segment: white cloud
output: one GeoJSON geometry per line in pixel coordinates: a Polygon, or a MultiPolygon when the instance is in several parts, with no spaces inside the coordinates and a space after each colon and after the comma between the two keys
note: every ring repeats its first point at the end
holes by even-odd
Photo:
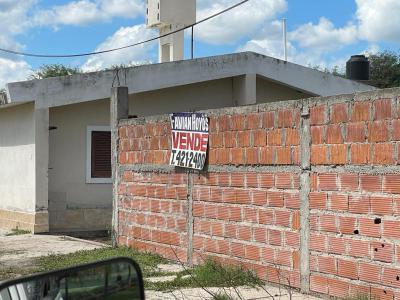
{"type": "Polygon", "coordinates": [[[356,14],[359,24],[359,28],[360,36],[364,39],[377,42],[381,41],[400,42],[400,28],[399,24],[400,6],[400,0],[356,0],[357,8],[356,14]]]}
{"type": "Polygon", "coordinates": [[[9,36],[19,34],[29,27],[29,21],[28,14],[29,10],[36,2],[36,0],[0,0],[0,36],[9,36]]]}
{"type": "Polygon", "coordinates": [[[17,81],[26,80],[32,73],[31,67],[24,61],[20,60],[16,61],[0,57],[0,89],[5,87],[6,83],[17,81]]]}
{"type": "Polygon", "coordinates": [[[378,44],[372,43],[373,44],[369,44],[367,49],[361,53],[363,54],[367,56],[368,56],[372,54],[376,54],[381,51],[380,46],[378,44]]]}
{"type": "MultiPolygon", "coordinates": [[[[85,71],[97,71],[114,65],[125,64],[131,65],[143,63],[152,60],[153,56],[153,51],[157,44],[157,42],[152,42],[118,51],[103,54],[92,57],[88,59],[82,68],[85,71]]],[[[140,25],[136,25],[131,27],[124,27],[120,29],[97,47],[95,51],[99,51],[126,46],[127,45],[136,43],[151,38],[155,36],[155,32],[146,28],[144,24],[140,25]]]]}
{"type": "Polygon", "coordinates": [[[289,34],[289,39],[298,43],[301,48],[313,49],[313,52],[320,52],[324,51],[333,52],[347,45],[357,42],[357,28],[355,25],[351,24],[341,28],[335,28],[334,24],[329,20],[323,17],[321,17],[318,24],[315,25],[311,23],[303,24],[294,31],[289,34]]]}
{"type": "MultiPolygon", "coordinates": [[[[244,45],[239,47],[236,51],[251,51],[263,54],[269,56],[277,58],[283,58],[284,54],[283,45],[282,22],[275,20],[264,25],[264,28],[257,33],[251,40],[247,41],[244,45]]],[[[292,54],[295,50],[291,43],[289,41],[288,46],[288,52],[292,54]]]]}
{"type": "MultiPolygon", "coordinates": [[[[344,66],[348,57],[337,57],[336,51],[348,43],[353,43],[353,28],[349,29],[348,28],[338,29],[334,27],[332,23],[325,19],[321,19],[318,25],[308,24],[301,25],[293,31],[288,33],[288,40],[287,44],[288,56],[288,61],[306,66],[313,67],[317,66],[321,69],[331,69],[336,66],[344,66]],[[330,53],[328,59],[326,53],[330,53]]],[[[264,25],[264,28],[256,35],[242,46],[237,49],[237,51],[254,51],[269,56],[282,59],[284,54],[283,45],[282,22],[275,20],[264,25]]]]}
{"type": "MultiPolygon", "coordinates": [[[[8,49],[19,50],[23,49],[23,45],[19,44],[15,39],[17,35],[22,33],[29,28],[29,11],[37,1],[35,0],[0,0],[0,47],[8,49]]],[[[31,68],[28,63],[10,54],[0,53],[0,89],[4,87],[9,82],[21,80],[25,80],[31,73],[31,68]]]]}
{"type": "MultiPolygon", "coordinates": [[[[235,42],[244,37],[248,37],[253,35],[254,31],[258,30],[261,25],[275,18],[277,14],[284,12],[287,8],[287,4],[285,0],[253,0],[243,5],[198,26],[195,30],[195,38],[210,44],[230,44],[235,42]]],[[[216,13],[238,2],[234,0],[198,0],[198,6],[197,19],[199,20],[216,13]]]]}
{"type": "Polygon", "coordinates": [[[134,18],[144,12],[144,3],[140,0],[97,0],[93,1],[89,0],[80,0],[78,1],[73,1],[64,5],[55,6],[50,9],[38,11],[34,18],[33,23],[37,25],[51,25],[55,26],[62,25],[84,25],[96,22],[110,21],[114,17],[134,18]]]}

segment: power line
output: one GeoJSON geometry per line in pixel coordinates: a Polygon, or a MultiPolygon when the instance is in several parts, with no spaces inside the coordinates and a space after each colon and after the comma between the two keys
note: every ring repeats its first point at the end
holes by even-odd
{"type": "Polygon", "coordinates": [[[105,50],[94,52],[83,53],[77,54],[68,54],[56,55],[38,54],[23,52],[15,51],[7,49],[0,48],[0,51],[7,53],[24,56],[30,57],[51,58],[67,58],[88,56],[97,55],[117,51],[137,46],[157,40],[166,37],[193,27],[214,18],[242,5],[251,0],[245,0],[238,3],[219,12],[197,22],[174,31],[160,36],[136,43],[121,47],[105,50]]]}

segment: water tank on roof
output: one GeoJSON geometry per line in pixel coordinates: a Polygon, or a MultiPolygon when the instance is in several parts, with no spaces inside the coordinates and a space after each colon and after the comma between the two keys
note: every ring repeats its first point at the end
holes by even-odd
{"type": "Polygon", "coordinates": [[[368,59],[365,55],[354,55],[347,61],[346,66],[346,76],[348,79],[355,80],[369,80],[370,74],[370,63],[368,59]]]}

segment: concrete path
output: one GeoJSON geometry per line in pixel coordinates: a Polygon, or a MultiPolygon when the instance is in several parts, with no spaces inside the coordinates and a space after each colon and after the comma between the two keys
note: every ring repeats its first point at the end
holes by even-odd
{"type": "Polygon", "coordinates": [[[11,267],[15,266],[20,267],[25,266],[29,266],[34,258],[45,256],[52,254],[66,254],[76,252],[82,250],[90,250],[103,247],[105,246],[99,243],[63,236],[41,235],[30,235],[32,234],[13,236],[4,236],[0,236],[0,267],[11,267]]]}

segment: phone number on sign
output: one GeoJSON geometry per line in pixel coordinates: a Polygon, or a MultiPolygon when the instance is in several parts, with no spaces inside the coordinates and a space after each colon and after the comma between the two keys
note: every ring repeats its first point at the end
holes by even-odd
{"type": "Polygon", "coordinates": [[[206,153],[189,151],[181,150],[172,150],[171,153],[171,165],[173,165],[186,168],[203,169],[205,163],[206,157],[206,153]]]}

